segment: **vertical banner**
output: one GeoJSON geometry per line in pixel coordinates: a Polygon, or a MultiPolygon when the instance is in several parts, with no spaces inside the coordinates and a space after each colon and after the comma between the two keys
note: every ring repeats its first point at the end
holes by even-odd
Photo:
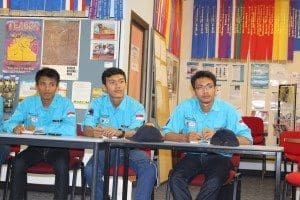
{"type": "Polygon", "coordinates": [[[300,51],[300,1],[296,0],[295,1],[294,7],[295,11],[294,10],[295,14],[295,18],[294,22],[295,22],[294,24],[295,28],[293,29],[295,29],[294,46],[294,51],[300,51]]]}
{"type": "Polygon", "coordinates": [[[240,59],[241,57],[241,46],[242,30],[242,26],[243,8],[243,0],[235,0],[236,5],[235,14],[235,24],[234,41],[235,39],[234,46],[234,54],[233,58],[236,59],[240,59]]]}
{"type": "Polygon", "coordinates": [[[220,10],[219,25],[218,40],[219,38],[218,45],[218,58],[230,58],[231,54],[231,47],[232,27],[232,12],[233,4],[232,0],[220,0],[220,10]]]}
{"type": "Polygon", "coordinates": [[[192,47],[192,58],[197,58],[202,59],[207,58],[211,58],[215,57],[215,44],[216,32],[217,0],[194,0],[193,17],[193,24],[192,47]]]}
{"type": "Polygon", "coordinates": [[[274,21],[274,31],[273,44],[272,59],[277,61],[279,60],[280,61],[287,60],[288,40],[288,28],[289,8],[289,1],[287,1],[275,0],[275,4],[274,15],[275,16],[274,21]]]}
{"type": "Polygon", "coordinates": [[[5,56],[3,64],[3,73],[17,74],[24,73],[35,73],[40,66],[41,48],[41,36],[42,22],[41,20],[27,19],[11,19],[6,21],[5,30],[6,30],[5,43],[4,50],[5,48],[5,56]]]}

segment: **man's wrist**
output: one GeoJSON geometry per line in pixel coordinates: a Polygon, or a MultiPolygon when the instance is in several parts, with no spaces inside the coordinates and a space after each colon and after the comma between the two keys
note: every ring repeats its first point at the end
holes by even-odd
{"type": "Polygon", "coordinates": [[[124,130],[120,130],[119,128],[120,136],[119,134],[118,138],[123,138],[125,135],[125,131],[124,130]]]}

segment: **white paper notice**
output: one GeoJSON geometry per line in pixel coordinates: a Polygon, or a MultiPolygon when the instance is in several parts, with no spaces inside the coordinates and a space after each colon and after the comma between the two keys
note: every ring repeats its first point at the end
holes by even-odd
{"type": "Polygon", "coordinates": [[[87,109],[90,102],[91,88],[91,82],[74,81],[72,87],[72,101],[76,109],[87,109]]]}

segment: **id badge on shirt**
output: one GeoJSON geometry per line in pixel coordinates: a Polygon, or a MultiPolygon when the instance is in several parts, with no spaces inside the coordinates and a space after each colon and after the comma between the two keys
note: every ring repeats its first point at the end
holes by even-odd
{"type": "Polygon", "coordinates": [[[109,116],[107,115],[101,115],[100,118],[100,126],[108,127],[110,122],[109,120],[109,116]]]}
{"type": "Polygon", "coordinates": [[[185,120],[185,124],[187,128],[187,129],[188,134],[190,132],[195,132],[196,130],[196,120],[191,118],[186,118],[185,120]]]}

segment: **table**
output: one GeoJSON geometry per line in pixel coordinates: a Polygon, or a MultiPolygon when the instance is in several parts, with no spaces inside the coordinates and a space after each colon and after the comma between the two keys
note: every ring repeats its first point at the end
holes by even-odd
{"type": "MultiPolygon", "coordinates": [[[[220,146],[208,144],[203,144],[199,143],[195,144],[189,143],[183,143],[167,141],[160,143],[136,142],[131,141],[124,139],[118,140],[106,139],[105,141],[109,143],[109,148],[117,148],[124,149],[124,171],[127,172],[128,166],[128,155],[129,149],[138,148],[164,149],[176,150],[196,152],[225,153],[249,154],[253,155],[257,155],[261,154],[271,156],[275,156],[275,178],[276,176],[275,185],[275,191],[274,200],[280,200],[280,183],[281,163],[282,157],[283,147],[275,146],[250,145],[241,145],[237,147],[220,146]]],[[[125,179],[123,185],[123,199],[126,199],[127,193],[127,176],[126,178],[127,173],[124,173],[124,177],[125,179]]],[[[118,188],[113,188],[113,192],[118,188]]]]}
{"type": "MultiPolygon", "coordinates": [[[[108,154],[108,143],[104,142],[103,139],[80,136],[74,136],[76,137],[68,136],[54,136],[44,135],[18,134],[14,134],[0,133],[0,144],[19,144],[37,146],[55,147],[74,148],[82,148],[93,149],[94,160],[93,173],[93,183],[92,187],[91,199],[94,200],[95,198],[96,174],[96,170],[98,166],[98,155],[99,149],[104,149],[107,156],[108,154]]],[[[108,195],[108,189],[103,191],[106,198],[108,195]]],[[[105,168],[109,168],[106,165],[105,168]]],[[[106,157],[109,159],[109,156],[106,157]]]]}

